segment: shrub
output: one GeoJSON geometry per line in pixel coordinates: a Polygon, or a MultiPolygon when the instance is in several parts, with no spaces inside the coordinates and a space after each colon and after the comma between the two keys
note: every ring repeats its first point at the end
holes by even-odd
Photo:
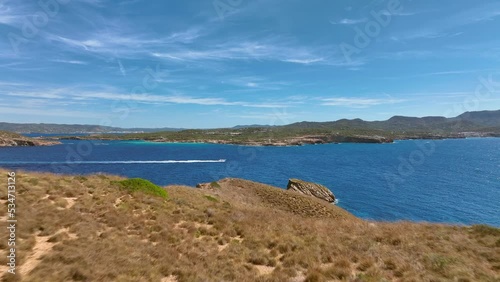
{"type": "Polygon", "coordinates": [[[445,256],[436,254],[430,254],[426,259],[427,265],[428,263],[429,268],[439,273],[445,273],[448,266],[453,260],[445,256]]]}
{"type": "Polygon", "coordinates": [[[56,201],[55,202],[56,206],[63,208],[66,208],[67,204],[68,206],[68,201],[66,199],[62,198],[58,198],[54,200],[56,201]]]}
{"type": "Polygon", "coordinates": [[[210,201],[214,202],[218,202],[220,201],[216,198],[210,195],[204,195],[205,198],[210,201]]]}
{"type": "Polygon", "coordinates": [[[473,225],[472,227],[472,231],[477,234],[481,236],[485,236],[489,235],[496,236],[500,236],[500,229],[486,225],[473,225]]]}
{"type": "Polygon", "coordinates": [[[83,176],[75,176],[74,179],[82,183],[88,180],[87,177],[83,176]]]}
{"type": "Polygon", "coordinates": [[[144,193],[162,197],[163,198],[168,198],[168,194],[166,190],[150,182],[150,181],[139,178],[134,178],[132,179],[128,179],[120,181],[112,181],[111,183],[119,186],[122,188],[132,192],[144,192],[144,193]]]}
{"type": "Polygon", "coordinates": [[[216,181],[214,181],[210,183],[211,188],[221,188],[220,184],[216,181]]]}

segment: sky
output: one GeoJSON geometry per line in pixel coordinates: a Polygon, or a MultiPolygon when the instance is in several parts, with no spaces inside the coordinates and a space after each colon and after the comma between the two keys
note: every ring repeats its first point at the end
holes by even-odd
{"type": "Polygon", "coordinates": [[[313,0],[309,1],[289,0],[55,0],[0,0],[0,122],[32,123],[96,124],[120,127],[157,127],[208,128],[255,124],[279,125],[302,121],[330,121],[345,118],[361,118],[367,120],[385,120],[395,115],[416,116],[456,116],[466,111],[500,109],[500,2],[496,0],[423,0],[419,1],[405,0],[313,0]]]}

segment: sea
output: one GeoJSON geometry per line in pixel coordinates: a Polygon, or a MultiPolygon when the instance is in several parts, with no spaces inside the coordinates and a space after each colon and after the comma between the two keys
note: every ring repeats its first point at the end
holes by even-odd
{"type": "Polygon", "coordinates": [[[241,178],[268,184],[285,189],[290,177],[323,184],[333,192],[338,200],[338,205],[361,218],[379,221],[399,221],[432,222],[463,225],[484,224],[500,227],[500,138],[471,138],[465,139],[431,140],[408,140],[387,144],[331,144],[279,147],[263,147],[194,143],[159,143],[139,141],[85,141],[73,140],[63,141],[61,145],[38,147],[0,147],[0,168],[16,171],[37,171],[81,175],[103,173],[147,179],[158,185],[176,184],[194,186],[198,183],[210,182],[224,178],[241,178]]]}

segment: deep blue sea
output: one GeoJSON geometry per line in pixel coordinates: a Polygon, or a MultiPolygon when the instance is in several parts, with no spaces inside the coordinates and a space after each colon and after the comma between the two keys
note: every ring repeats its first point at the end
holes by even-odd
{"type": "Polygon", "coordinates": [[[12,147],[0,148],[0,167],[11,170],[47,171],[77,174],[86,174],[102,172],[130,177],[141,177],[160,185],[175,184],[194,185],[201,182],[208,182],[226,177],[237,177],[265,183],[285,188],[289,178],[298,178],[323,184],[330,188],[339,200],[339,205],[358,216],[367,219],[390,221],[404,220],[438,222],[461,224],[488,224],[500,227],[500,138],[474,138],[468,139],[427,141],[423,140],[398,141],[393,144],[342,144],[310,145],[298,147],[257,147],[205,144],[176,144],[116,141],[66,141],[61,145],[45,147],[12,147]]]}

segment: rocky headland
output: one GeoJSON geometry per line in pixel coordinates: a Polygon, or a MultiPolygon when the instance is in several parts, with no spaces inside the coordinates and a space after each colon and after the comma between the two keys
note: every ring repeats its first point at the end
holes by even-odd
{"type": "Polygon", "coordinates": [[[29,138],[15,133],[0,131],[0,147],[23,146],[47,146],[60,144],[60,142],[55,140],[46,140],[38,138],[29,138]]]}
{"type": "MultiPolygon", "coordinates": [[[[0,244],[0,273],[2,281],[155,281],[162,282],[219,281],[411,281],[497,281],[500,277],[500,229],[484,225],[458,226],[440,224],[401,222],[379,222],[362,220],[336,205],[330,204],[333,196],[322,193],[324,187],[292,179],[288,190],[242,179],[228,178],[201,185],[201,189],[176,185],[160,187],[144,179],[130,179],[104,174],[88,176],[62,175],[16,171],[16,205],[23,208],[15,216],[20,224],[16,226],[16,275],[7,272],[10,247],[5,243],[0,244]]],[[[5,206],[11,198],[3,188],[0,192],[0,203],[5,206]]],[[[8,238],[9,229],[1,228],[0,233],[1,238],[8,238]]],[[[6,208],[0,215],[4,222],[8,217],[6,208]]],[[[6,175],[8,171],[0,170],[0,174],[6,175]]]]}
{"type": "Polygon", "coordinates": [[[356,135],[354,136],[330,135],[313,135],[299,136],[287,138],[270,138],[252,139],[251,135],[247,140],[231,139],[215,139],[203,138],[191,139],[187,138],[181,139],[172,139],[163,137],[157,138],[132,138],[116,136],[111,137],[109,136],[91,135],[93,136],[75,136],[53,137],[54,140],[126,140],[141,140],[150,142],[167,143],[195,143],[218,144],[238,145],[249,146],[296,146],[320,144],[341,143],[393,143],[394,139],[381,136],[356,135]]]}

